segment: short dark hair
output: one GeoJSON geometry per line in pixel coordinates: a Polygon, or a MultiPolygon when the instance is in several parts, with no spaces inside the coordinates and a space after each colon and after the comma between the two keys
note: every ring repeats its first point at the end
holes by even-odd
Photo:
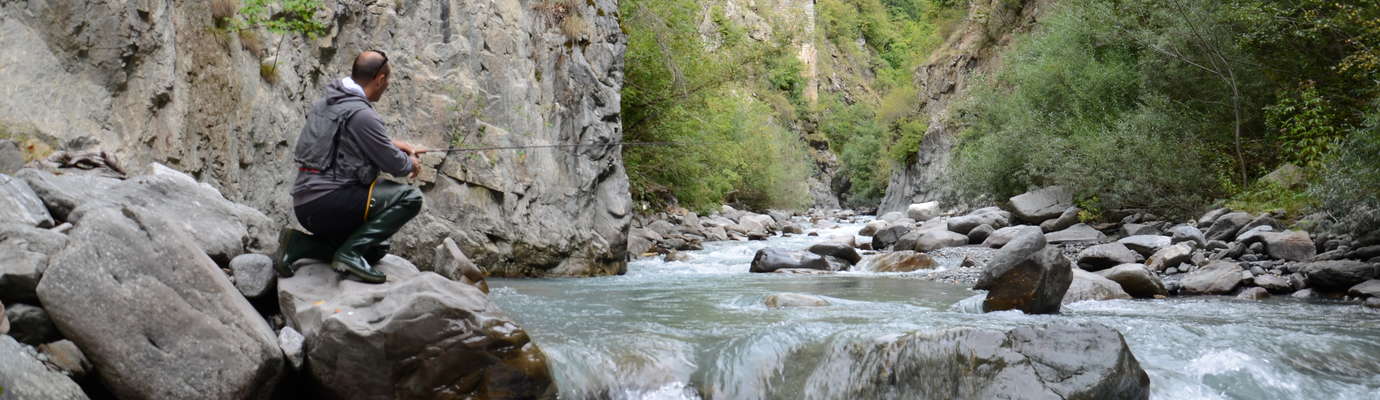
{"type": "Polygon", "coordinates": [[[375,50],[369,50],[359,54],[355,60],[352,67],[351,78],[358,84],[363,85],[370,82],[386,70],[388,59],[387,55],[383,51],[375,50]]]}

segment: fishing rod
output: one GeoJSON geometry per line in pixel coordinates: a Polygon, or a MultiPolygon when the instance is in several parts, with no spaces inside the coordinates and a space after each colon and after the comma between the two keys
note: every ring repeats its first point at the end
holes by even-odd
{"type": "Polygon", "coordinates": [[[608,143],[588,142],[568,144],[548,144],[517,146],[499,146],[477,147],[454,147],[443,149],[429,149],[417,151],[416,154],[431,153],[451,153],[496,150],[530,149],[547,148],[562,148],[571,147],[578,148],[582,146],[589,147],[637,146],[666,146],[689,145],[693,143],[675,142],[665,141],[667,142],[612,142],[608,143]]]}

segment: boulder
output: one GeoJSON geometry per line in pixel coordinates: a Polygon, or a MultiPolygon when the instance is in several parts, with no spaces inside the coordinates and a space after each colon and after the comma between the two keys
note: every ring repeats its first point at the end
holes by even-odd
{"type": "Polygon", "coordinates": [[[1289,280],[1283,277],[1275,275],[1260,275],[1253,278],[1255,284],[1273,293],[1288,293],[1294,291],[1295,288],[1289,280]]]}
{"type": "Polygon", "coordinates": [[[907,217],[900,212],[892,211],[894,212],[889,212],[882,215],[879,219],[886,222],[891,223],[898,221],[907,217]]]}
{"type": "Polygon", "coordinates": [[[1169,232],[1171,236],[1171,243],[1175,244],[1183,242],[1189,242],[1198,247],[1206,247],[1207,241],[1203,233],[1197,228],[1187,225],[1177,225],[1170,228],[1169,232]]]}
{"type": "Polygon", "coordinates": [[[1123,264],[1105,270],[1099,271],[1096,274],[1115,282],[1129,295],[1136,298],[1154,298],[1158,296],[1167,296],[1168,292],[1161,279],[1153,273],[1143,264],[1123,264]]]}
{"type": "Polygon", "coordinates": [[[1232,212],[1232,210],[1225,208],[1219,208],[1208,211],[1197,220],[1197,226],[1201,227],[1210,226],[1218,219],[1222,216],[1232,212]]]}
{"type": "Polygon", "coordinates": [[[235,279],[234,284],[241,294],[250,299],[257,299],[271,293],[276,274],[273,268],[273,261],[269,256],[258,254],[243,254],[232,259],[229,266],[235,279]]]}
{"type": "Polygon", "coordinates": [[[22,343],[34,346],[62,339],[60,333],[45,310],[35,306],[20,303],[10,305],[4,316],[10,326],[9,335],[22,343]]]}
{"type": "Polygon", "coordinates": [[[171,222],[141,206],[99,206],[79,208],[69,216],[76,226],[66,247],[54,256],[36,292],[58,328],[87,354],[107,387],[119,398],[189,398],[222,399],[267,398],[283,374],[283,356],[267,323],[239,293],[181,223],[171,222]]]}
{"type": "Polygon", "coordinates": [[[751,263],[749,272],[760,273],[776,272],[781,269],[805,269],[829,271],[831,266],[823,256],[803,251],[792,251],[774,248],[765,248],[757,251],[751,263]]]}
{"type": "Polygon", "coordinates": [[[827,242],[817,243],[809,247],[808,251],[815,254],[823,256],[832,256],[846,261],[850,264],[856,264],[861,261],[862,257],[849,243],[833,241],[825,241],[827,242]]]}
{"type": "Polygon", "coordinates": [[[406,260],[388,255],[377,266],[390,277],[384,284],[367,284],[346,279],[323,263],[305,265],[294,277],[279,280],[279,302],[289,326],[303,334],[306,354],[306,373],[325,397],[371,399],[432,399],[443,393],[456,398],[550,398],[556,390],[544,352],[479,289],[429,272],[422,272],[406,260]]]}
{"type": "Polygon", "coordinates": [[[1252,287],[1244,290],[1236,296],[1237,299],[1248,300],[1261,300],[1270,297],[1270,293],[1266,289],[1259,287],[1252,287]]]}
{"type": "MultiPolygon", "coordinates": [[[[634,258],[643,256],[652,250],[658,242],[662,241],[663,237],[654,230],[642,228],[634,228],[629,231],[627,244],[628,248],[627,252],[630,257],[634,258]]],[[[720,231],[724,228],[719,227],[720,231]]]]}
{"type": "Polygon", "coordinates": [[[49,264],[49,258],[63,248],[67,241],[66,235],[23,224],[0,223],[0,301],[37,303],[36,289],[49,264]]]}
{"type": "Polygon", "coordinates": [[[1339,292],[1344,291],[1355,285],[1377,277],[1377,270],[1376,265],[1364,262],[1349,260],[1336,260],[1334,261],[1319,261],[1307,263],[1297,268],[1305,274],[1309,287],[1326,292],[1339,292]]]}
{"type": "Polygon", "coordinates": [[[54,220],[42,201],[26,182],[0,172],[0,221],[15,223],[46,228],[54,227],[54,220]]]}
{"type": "MultiPolygon", "coordinates": [[[[726,230],[723,226],[710,226],[703,229],[706,241],[725,241],[730,239],[726,230]]],[[[630,246],[632,245],[630,241],[630,246]]]]}
{"type": "Polygon", "coordinates": [[[1149,257],[1160,250],[1172,244],[1172,238],[1168,236],[1156,235],[1132,235],[1117,241],[1122,244],[1145,257],[1149,257]]]}
{"type": "Polygon", "coordinates": [[[25,157],[18,144],[12,140],[6,139],[0,139],[0,174],[12,175],[23,167],[25,161],[25,157]]]}
{"type": "Polygon", "coordinates": [[[1285,163],[1273,171],[1262,177],[1257,181],[1274,185],[1281,188],[1291,189],[1301,186],[1306,180],[1306,172],[1301,168],[1291,163],[1285,163]]]}
{"type": "Polygon", "coordinates": [[[474,286],[487,294],[489,290],[484,274],[461,250],[451,238],[447,237],[437,248],[433,263],[434,272],[449,279],[474,286]]]}
{"type": "Polygon", "coordinates": [[[903,225],[894,225],[882,230],[873,236],[872,243],[874,249],[878,250],[882,250],[890,248],[898,241],[912,230],[911,226],[903,225]]]}
{"type": "Polygon", "coordinates": [[[1128,223],[1121,226],[1121,236],[1125,237],[1129,236],[1148,235],[1157,235],[1160,233],[1152,226],[1133,223],[1128,223]]]}
{"type": "Polygon", "coordinates": [[[752,218],[745,217],[739,220],[739,222],[730,226],[724,228],[728,231],[739,234],[751,238],[764,238],[770,235],[767,228],[758,221],[752,218]]]}
{"type": "Polygon", "coordinates": [[[1130,295],[1126,293],[1118,283],[1104,277],[1074,267],[1072,281],[1062,300],[1062,304],[1069,304],[1074,302],[1091,300],[1095,301],[1121,299],[1131,299],[1130,295]]]}
{"type": "Polygon", "coordinates": [[[1178,243],[1161,249],[1149,257],[1146,262],[1147,267],[1151,270],[1157,272],[1162,272],[1170,268],[1174,268],[1185,262],[1189,262],[1193,256],[1193,249],[1188,243],[1178,243]]]}
{"type": "Polygon", "coordinates": [[[1235,238],[1233,241],[1248,245],[1262,241],[1266,234],[1275,233],[1275,228],[1270,226],[1260,226],[1247,229],[1242,229],[1235,238]]]}
{"type": "Polygon", "coordinates": [[[1380,296],[1380,279],[1371,279],[1353,286],[1348,289],[1348,295],[1359,297],[1375,297],[1380,296]]]}
{"type": "Polygon", "coordinates": [[[279,346],[282,350],[287,361],[292,370],[297,371],[301,370],[305,361],[305,338],[296,330],[290,326],[285,326],[280,331],[278,337],[279,346]]]}
{"type": "Polygon", "coordinates": [[[945,221],[947,229],[953,232],[962,234],[966,234],[976,227],[983,225],[988,225],[994,228],[1003,228],[1010,224],[1010,214],[995,208],[983,208],[975,211],[967,215],[958,217],[950,218],[945,221]]]}
{"type": "Polygon", "coordinates": [[[981,225],[969,231],[967,236],[968,240],[968,244],[983,244],[987,239],[995,230],[989,225],[981,225]]]}
{"type": "Polygon", "coordinates": [[[1350,251],[1347,256],[1354,259],[1368,260],[1376,257],[1380,257],[1380,245],[1372,245],[1370,246],[1361,247],[1350,251]]]}
{"type": "Polygon", "coordinates": [[[984,240],[982,244],[987,247],[994,248],[1001,248],[1015,238],[1026,232],[1038,230],[1037,227],[1029,225],[1018,225],[997,229],[984,240]]]}
{"type": "Polygon", "coordinates": [[[812,307],[827,306],[831,304],[825,299],[817,296],[793,293],[779,293],[769,295],[764,298],[764,304],[770,308],[812,307]]]}
{"type": "Polygon", "coordinates": [[[1073,205],[1072,192],[1061,186],[1051,186],[1015,196],[1009,199],[1014,214],[1020,219],[1030,223],[1039,224],[1046,220],[1058,217],[1073,205]]]}
{"type": "Polygon", "coordinates": [[[646,226],[645,229],[652,231],[663,237],[680,233],[679,227],[666,220],[656,220],[646,226]]]}
{"type": "Polygon", "coordinates": [[[1140,261],[1140,256],[1126,246],[1118,242],[1113,242],[1089,247],[1081,251],[1076,258],[1078,267],[1088,271],[1096,271],[1112,267],[1117,265],[1135,263],[1140,261]]]}
{"type": "Polygon", "coordinates": [[[974,288],[989,291],[983,303],[983,310],[987,312],[1007,310],[1020,310],[1028,314],[1058,313],[1062,300],[1072,280],[1072,269],[1067,259],[1055,247],[1047,247],[1044,235],[1031,231],[1016,238],[998,250],[981,274],[974,288]]]}
{"type": "Polygon", "coordinates": [[[932,269],[937,265],[936,261],[930,256],[926,254],[913,251],[897,251],[878,255],[875,257],[868,259],[865,268],[872,272],[909,272],[932,269]]]}
{"type": "Polygon", "coordinates": [[[1046,234],[1046,240],[1051,244],[1073,243],[1084,242],[1098,242],[1106,239],[1106,235],[1086,224],[1080,223],[1060,231],[1046,234]]]}
{"type": "Polygon", "coordinates": [[[1079,214],[1082,210],[1077,207],[1069,207],[1056,218],[1044,221],[1039,226],[1043,232],[1056,232],[1070,227],[1079,222],[1079,214]]]}
{"type": "Polygon", "coordinates": [[[818,371],[847,371],[851,378],[844,384],[811,381],[802,391],[822,398],[841,399],[926,398],[981,399],[1119,399],[1144,400],[1150,397],[1150,377],[1141,367],[1120,333],[1111,327],[1091,322],[1055,321],[1038,325],[1020,327],[1003,332],[976,328],[954,328],[933,332],[919,332],[868,337],[828,350],[818,371]]]}
{"type": "Polygon", "coordinates": [[[889,225],[888,221],[879,220],[875,220],[869,222],[862,227],[857,235],[866,236],[872,236],[888,227],[889,225]]]}
{"type": "Polygon", "coordinates": [[[1190,273],[1181,280],[1181,292],[1185,294],[1196,294],[1205,295],[1230,293],[1244,280],[1242,275],[1244,271],[1239,264],[1233,262],[1217,261],[1190,273]]]}
{"type": "Polygon", "coordinates": [[[60,340],[53,342],[44,344],[37,346],[38,351],[47,356],[48,362],[62,370],[68,375],[77,379],[82,379],[89,376],[93,367],[82,351],[74,343],[69,340],[60,340]]]}
{"type": "Polygon", "coordinates": [[[1240,228],[1240,232],[1244,232],[1257,227],[1263,227],[1267,226],[1271,228],[1272,231],[1280,231],[1285,226],[1278,222],[1274,217],[1269,214],[1262,214],[1252,219],[1240,228]]]}
{"type": "Polygon", "coordinates": [[[88,397],[72,379],[62,373],[49,369],[40,359],[39,355],[32,349],[7,336],[0,335],[0,374],[0,398],[20,400],[24,399],[65,400],[89,399],[88,397]]]}
{"type": "Polygon", "coordinates": [[[804,229],[801,225],[794,223],[786,223],[782,228],[782,232],[789,234],[804,234],[804,229]]]}
{"type": "Polygon", "coordinates": [[[1229,241],[1233,240],[1245,225],[1249,223],[1252,219],[1250,214],[1243,212],[1233,212],[1221,216],[1212,223],[1205,235],[1208,240],[1218,240],[1229,241]]]}
{"type": "Polygon", "coordinates": [[[941,213],[938,201],[932,201],[930,202],[916,204],[912,204],[908,206],[906,214],[908,218],[918,221],[926,221],[932,218],[938,217],[941,213]]]}
{"type": "Polygon", "coordinates": [[[1284,231],[1286,232],[1264,234],[1263,239],[1267,252],[1271,257],[1282,260],[1295,261],[1307,261],[1316,255],[1316,246],[1306,231],[1284,231]]]}
{"type": "MultiPolygon", "coordinates": [[[[967,245],[969,240],[968,236],[961,234],[944,230],[931,230],[922,232],[920,236],[915,240],[915,244],[913,250],[925,252],[951,247],[957,247],[967,245]]],[[[906,250],[898,247],[897,250],[906,250]]]]}

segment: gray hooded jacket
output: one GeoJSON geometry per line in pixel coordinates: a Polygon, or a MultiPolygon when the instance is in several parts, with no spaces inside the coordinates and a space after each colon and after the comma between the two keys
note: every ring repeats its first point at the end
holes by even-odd
{"type": "Polygon", "coordinates": [[[300,167],[292,192],[295,207],[306,204],[342,187],[350,185],[370,185],[381,171],[398,176],[409,174],[413,168],[409,156],[392,144],[380,117],[374,110],[366,97],[345,87],[340,79],[327,84],[323,98],[313,103],[295,149],[294,158],[300,167]]]}

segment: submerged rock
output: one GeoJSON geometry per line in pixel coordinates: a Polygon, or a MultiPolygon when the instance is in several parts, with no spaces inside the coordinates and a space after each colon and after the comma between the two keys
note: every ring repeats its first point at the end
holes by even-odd
{"type": "Polygon", "coordinates": [[[524,330],[512,322],[476,287],[456,282],[431,272],[422,272],[403,259],[387,255],[378,267],[390,277],[384,284],[368,284],[347,280],[324,264],[305,265],[294,277],[279,280],[279,302],[290,325],[305,337],[306,371],[327,397],[363,399],[432,399],[443,393],[456,398],[537,398],[553,396],[555,388],[545,356],[524,330]]]}
{"type": "Polygon", "coordinates": [[[999,250],[984,269],[974,288],[989,291],[983,305],[984,311],[1020,310],[1028,314],[1058,313],[1063,298],[1073,279],[1070,263],[1056,248],[1046,246],[1045,236],[1034,230],[1016,238],[999,250]]]}
{"type": "Polygon", "coordinates": [[[50,370],[32,349],[17,342],[11,337],[0,335],[0,367],[0,394],[0,398],[8,399],[83,400],[89,398],[72,379],[60,372],[50,370]]]}
{"type": "Polygon", "coordinates": [[[764,298],[764,304],[770,308],[810,307],[818,307],[831,305],[826,299],[817,296],[794,293],[778,293],[769,295],[764,298]]]}

